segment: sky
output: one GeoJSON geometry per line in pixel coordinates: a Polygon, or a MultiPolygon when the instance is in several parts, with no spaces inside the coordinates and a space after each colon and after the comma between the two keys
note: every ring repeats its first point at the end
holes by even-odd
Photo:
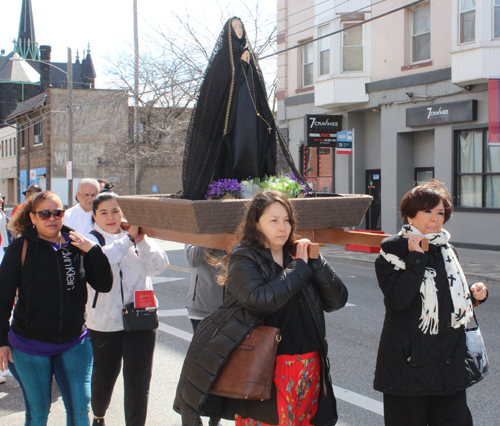
{"type": "MultiPolygon", "coordinates": [[[[74,62],[78,48],[81,60],[83,51],[89,43],[97,75],[96,84],[97,88],[106,88],[107,82],[104,73],[104,62],[125,50],[133,51],[133,0],[87,0],[83,3],[70,0],[32,0],[32,5],[36,39],[39,45],[50,45],[52,49],[52,62],[67,62],[67,48],[71,47],[74,62]]],[[[276,0],[249,0],[245,2],[233,0],[138,0],[139,50],[147,49],[150,37],[155,37],[155,30],[161,27],[166,28],[176,25],[175,14],[184,17],[188,15],[208,32],[206,37],[215,39],[222,27],[221,22],[232,16],[242,16],[241,10],[245,7],[245,3],[258,6],[266,16],[276,16],[276,0]]],[[[9,53],[13,50],[12,40],[18,36],[19,23],[22,0],[10,0],[4,4],[2,14],[2,24],[0,28],[0,48],[9,53]]]]}

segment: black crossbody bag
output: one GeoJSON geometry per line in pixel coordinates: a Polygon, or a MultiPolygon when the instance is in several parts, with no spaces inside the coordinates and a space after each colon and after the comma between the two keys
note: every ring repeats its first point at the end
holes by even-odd
{"type": "MultiPolygon", "coordinates": [[[[152,308],[135,308],[133,302],[126,305],[124,303],[123,290],[123,286],[122,282],[123,278],[123,274],[119,264],[118,263],[120,274],[120,288],[122,303],[122,317],[124,329],[126,331],[139,331],[154,330],[158,328],[159,324],[157,309],[156,307],[152,308]]],[[[105,244],[104,236],[95,230],[93,230],[89,233],[97,238],[100,246],[106,245],[105,244]]],[[[96,292],[93,302],[92,307],[95,308],[98,297],[98,292],[96,292]]]]}

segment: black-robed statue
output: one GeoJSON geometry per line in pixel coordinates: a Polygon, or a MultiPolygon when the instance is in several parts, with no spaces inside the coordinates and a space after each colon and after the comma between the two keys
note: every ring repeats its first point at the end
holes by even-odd
{"type": "MultiPolygon", "coordinates": [[[[210,181],[220,179],[244,179],[276,174],[277,152],[276,125],[268,104],[263,76],[246,36],[244,26],[239,18],[233,17],[226,22],[214,49],[201,86],[197,103],[192,115],[187,135],[183,166],[183,189],[182,198],[194,200],[203,199],[210,181]]],[[[287,161],[293,163],[288,151],[287,161]]]]}

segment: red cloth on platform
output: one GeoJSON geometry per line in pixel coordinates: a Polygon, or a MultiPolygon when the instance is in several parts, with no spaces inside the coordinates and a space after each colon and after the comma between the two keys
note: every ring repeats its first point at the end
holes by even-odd
{"type": "MultiPolygon", "coordinates": [[[[320,359],[317,352],[311,352],[311,353],[299,355],[281,355],[277,357],[276,364],[274,381],[277,391],[277,404],[280,421],[278,426],[310,426],[309,420],[313,417],[317,410],[320,387],[320,359]]],[[[235,426],[272,426],[253,419],[243,419],[237,415],[235,417],[235,426]]]]}

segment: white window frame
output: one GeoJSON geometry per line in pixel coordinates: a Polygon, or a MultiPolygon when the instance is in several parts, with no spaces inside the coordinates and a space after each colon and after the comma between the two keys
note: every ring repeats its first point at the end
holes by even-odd
{"type": "Polygon", "coordinates": [[[500,0],[492,0],[492,39],[500,39],[500,0]],[[495,36],[495,32],[496,26],[497,23],[495,19],[496,16],[495,11],[498,10],[499,12],[498,20],[499,34],[498,36],[495,36]]]}
{"type": "MultiPolygon", "coordinates": [[[[331,36],[325,38],[318,41],[318,52],[319,66],[318,68],[319,76],[330,75],[331,51],[331,36]],[[327,67],[326,72],[322,73],[322,68],[323,63],[322,58],[322,52],[328,52],[326,66],[327,67]],[[326,48],[322,48],[322,44],[326,48]]],[[[330,31],[330,25],[326,24],[318,28],[318,37],[328,34],[330,31]]]]}
{"type": "MultiPolygon", "coordinates": [[[[344,70],[344,47],[345,49],[344,42],[344,35],[342,32],[341,39],[341,73],[359,73],[364,72],[365,68],[364,66],[365,64],[364,57],[365,53],[364,38],[364,25],[361,25],[361,38],[362,44],[358,46],[347,46],[347,48],[358,47],[362,47],[362,69],[353,71],[351,70],[344,70]]],[[[349,25],[357,24],[363,21],[342,21],[342,29],[347,28],[344,26],[349,25]]]]}
{"type": "MultiPolygon", "coordinates": [[[[301,47],[301,82],[302,88],[312,87],[314,83],[314,54],[313,43],[308,43],[301,47]],[[305,66],[307,66],[310,65],[312,69],[311,72],[311,78],[312,80],[310,84],[306,84],[305,79],[305,66]],[[304,59],[306,50],[307,48],[310,52],[311,61],[307,63],[304,62],[304,59]]],[[[302,42],[308,41],[307,39],[302,42]]]]}
{"type": "Polygon", "coordinates": [[[432,58],[432,47],[429,51],[429,57],[425,59],[418,60],[414,60],[413,41],[415,37],[419,37],[424,35],[429,34],[429,42],[431,48],[432,33],[432,28],[427,32],[422,33],[418,34],[414,34],[414,13],[423,9],[428,8],[429,10],[429,17],[431,12],[430,5],[420,8],[412,9],[411,12],[411,42],[410,63],[415,64],[424,63],[430,61],[432,58]]]}
{"type": "Polygon", "coordinates": [[[472,43],[476,42],[476,32],[477,12],[477,2],[474,9],[470,9],[465,11],[462,11],[462,0],[458,0],[458,8],[459,12],[458,21],[458,44],[461,45],[472,43]],[[469,13],[472,11],[474,11],[474,39],[472,40],[462,41],[462,14],[469,13]]]}

